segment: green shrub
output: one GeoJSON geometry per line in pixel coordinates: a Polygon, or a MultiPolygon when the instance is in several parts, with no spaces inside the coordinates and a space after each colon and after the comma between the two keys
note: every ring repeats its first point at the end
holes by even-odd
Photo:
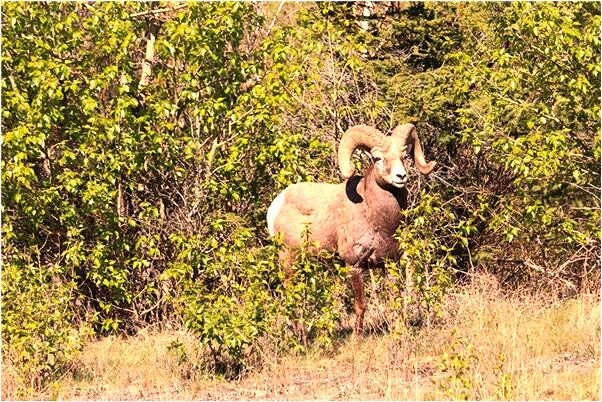
{"type": "Polygon", "coordinates": [[[454,278],[454,274],[458,269],[457,251],[463,252],[468,246],[467,233],[459,235],[458,227],[466,224],[455,216],[448,206],[442,204],[436,197],[429,195],[424,192],[419,202],[412,208],[402,211],[403,221],[396,234],[402,254],[398,261],[390,261],[385,264],[387,274],[392,279],[388,294],[390,298],[389,305],[393,314],[393,330],[403,332],[408,324],[414,325],[421,324],[429,325],[434,317],[440,317],[444,297],[454,278]]]}
{"type": "Polygon", "coordinates": [[[438,385],[447,400],[472,400],[475,396],[475,390],[479,384],[475,384],[475,375],[473,367],[478,360],[478,358],[473,349],[472,345],[460,337],[453,330],[452,335],[452,342],[450,351],[442,354],[438,370],[444,376],[438,385]]]}
{"type": "MultiPolygon", "coordinates": [[[[87,335],[91,333],[90,323],[94,323],[94,316],[88,317],[86,321],[77,316],[74,304],[80,301],[75,284],[66,280],[59,266],[52,264],[41,264],[33,249],[31,258],[27,260],[13,259],[3,263],[2,280],[2,298],[3,374],[10,377],[14,385],[14,395],[24,398],[30,397],[33,393],[64,372],[66,366],[79,352],[87,335]]],[[[2,252],[9,254],[5,247],[2,252]]]]}
{"type": "MultiPolygon", "coordinates": [[[[224,221],[223,233],[230,241],[227,246],[212,239],[206,244],[202,255],[186,264],[194,266],[195,275],[184,274],[182,297],[178,301],[186,327],[199,336],[199,342],[209,350],[210,359],[203,363],[208,371],[229,376],[237,376],[254,361],[261,361],[259,348],[269,344],[281,353],[291,347],[295,350],[307,351],[310,344],[328,346],[333,339],[341,306],[335,298],[337,286],[341,285],[342,270],[338,264],[326,266],[326,255],[315,256],[309,252],[310,243],[306,242],[300,250],[293,265],[293,272],[285,274],[278,261],[278,254],[282,247],[277,240],[265,246],[260,247],[252,246],[253,232],[238,220],[224,221]]],[[[171,269],[166,274],[177,276],[171,269]]]]}
{"type": "Polygon", "coordinates": [[[215,238],[197,238],[194,242],[186,241],[181,242],[180,258],[163,274],[167,277],[173,278],[181,289],[181,295],[177,300],[186,327],[199,336],[199,342],[209,348],[211,359],[206,365],[208,370],[231,376],[239,374],[256,344],[256,340],[269,332],[275,313],[274,293],[279,285],[281,279],[275,256],[277,250],[276,246],[256,247],[253,243],[255,233],[234,216],[230,216],[225,219],[215,219],[212,224],[220,227],[221,235],[229,241],[224,242],[215,238]]]}
{"type": "Polygon", "coordinates": [[[315,343],[323,348],[331,344],[336,334],[337,325],[344,306],[340,297],[343,287],[347,285],[345,278],[345,270],[342,264],[329,252],[322,250],[316,254],[315,244],[309,240],[309,228],[305,228],[303,245],[296,252],[291,272],[285,280],[282,298],[283,315],[291,322],[294,336],[288,336],[289,342],[294,350],[307,351],[310,343],[315,343]]]}

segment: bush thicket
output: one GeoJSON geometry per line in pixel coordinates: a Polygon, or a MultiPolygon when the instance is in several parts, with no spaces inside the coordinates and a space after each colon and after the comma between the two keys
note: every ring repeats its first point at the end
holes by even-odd
{"type": "Polygon", "coordinates": [[[449,285],[481,269],[495,273],[506,286],[544,287],[564,295],[600,286],[600,3],[348,3],[284,4],[280,15],[270,3],[8,3],[2,7],[2,356],[17,369],[22,393],[39,387],[62,371],[90,334],[129,333],[150,324],[186,325],[210,351],[206,367],[236,374],[255,356],[262,339],[304,350],[313,339],[326,346],[336,337],[336,326],[347,299],[344,267],[332,259],[300,253],[296,274],[287,280],[277,261],[279,242],[268,239],[263,217],[272,198],[288,184],[302,180],[340,181],[335,163],[336,143],[349,125],[365,123],[387,130],[402,122],[416,123],[429,159],[440,161],[438,171],[426,179],[413,172],[409,210],[403,212],[404,225],[398,234],[403,258],[388,264],[390,308],[405,321],[408,304],[423,306],[427,314],[435,313],[449,285]]]}

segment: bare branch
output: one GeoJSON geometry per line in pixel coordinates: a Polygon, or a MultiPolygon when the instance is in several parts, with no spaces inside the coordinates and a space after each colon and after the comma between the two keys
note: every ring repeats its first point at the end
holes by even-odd
{"type": "Polygon", "coordinates": [[[524,265],[541,273],[546,275],[552,279],[557,279],[559,280],[567,286],[574,290],[578,289],[577,288],[576,285],[569,281],[559,276],[559,273],[555,274],[552,273],[545,269],[545,268],[538,265],[528,260],[526,260],[522,262],[524,265]]]}
{"type": "Polygon", "coordinates": [[[151,77],[152,67],[152,63],[154,59],[154,45],[158,31],[158,26],[153,24],[150,28],[147,34],[148,35],[146,45],[145,57],[143,61],[142,68],[141,76],[139,84],[139,88],[146,86],[149,82],[151,77]]]}

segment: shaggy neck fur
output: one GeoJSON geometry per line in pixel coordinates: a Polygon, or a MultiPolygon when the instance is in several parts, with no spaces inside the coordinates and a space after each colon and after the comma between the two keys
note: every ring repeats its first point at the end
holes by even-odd
{"type": "Polygon", "coordinates": [[[373,222],[374,226],[386,233],[394,233],[399,225],[401,217],[400,211],[407,207],[407,190],[404,188],[398,188],[388,184],[381,180],[372,167],[371,167],[360,182],[359,187],[363,189],[363,196],[365,205],[364,209],[366,216],[370,222],[373,222]]]}

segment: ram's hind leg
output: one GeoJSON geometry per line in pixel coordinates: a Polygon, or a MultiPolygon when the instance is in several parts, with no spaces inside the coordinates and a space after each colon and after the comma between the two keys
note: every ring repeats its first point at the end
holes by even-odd
{"type": "Polygon", "coordinates": [[[365,313],[367,302],[366,303],[364,284],[364,271],[362,268],[354,266],[349,270],[349,276],[353,293],[354,304],[354,308],[356,315],[356,320],[353,334],[357,336],[362,334],[363,330],[364,313],[365,313]]]}

